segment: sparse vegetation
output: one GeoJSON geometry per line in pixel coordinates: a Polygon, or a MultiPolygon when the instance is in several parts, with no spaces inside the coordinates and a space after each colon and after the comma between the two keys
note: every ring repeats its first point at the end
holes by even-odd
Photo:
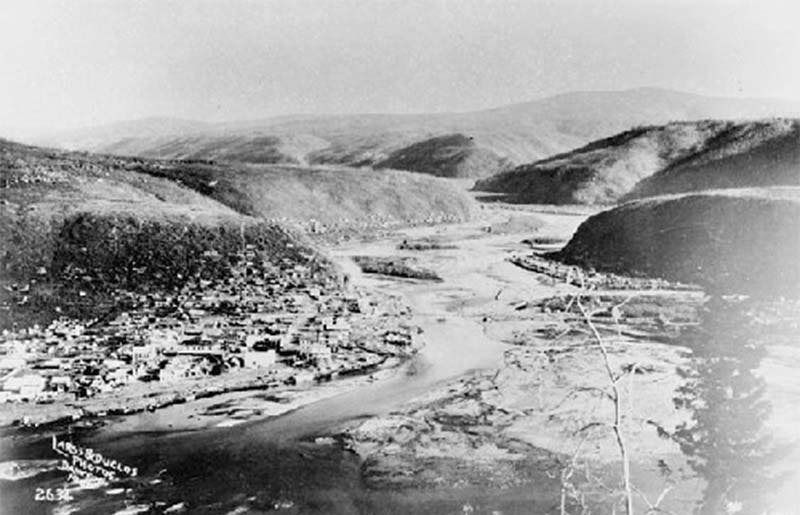
{"type": "Polygon", "coordinates": [[[363,272],[404,278],[437,281],[441,281],[441,279],[435,272],[419,267],[412,258],[394,257],[354,256],[353,259],[359,266],[363,272]]]}
{"type": "Polygon", "coordinates": [[[388,171],[378,174],[366,170],[254,165],[189,165],[178,163],[167,167],[142,169],[146,173],[179,182],[241,213],[272,221],[291,223],[313,233],[358,229],[377,229],[396,226],[466,220],[474,214],[475,204],[467,193],[443,180],[397,171],[388,171]]]}
{"type": "Polygon", "coordinates": [[[478,146],[473,138],[462,134],[451,134],[417,142],[394,152],[386,159],[375,164],[375,168],[388,168],[412,171],[443,177],[458,178],[464,178],[487,177],[507,168],[511,165],[506,159],[502,158],[489,149],[478,146]]]}
{"type": "Polygon", "coordinates": [[[768,121],[728,124],[727,129],[716,136],[705,141],[701,148],[639,182],[633,190],[626,195],[625,199],[712,189],[784,186],[800,186],[800,120],[777,119],[768,121]]]}
{"type": "Polygon", "coordinates": [[[447,243],[431,238],[421,238],[419,239],[404,239],[398,246],[398,250],[407,250],[420,251],[435,250],[456,249],[458,246],[447,243]]]}
{"type": "Polygon", "coordinates": [[[795,264],[800,251],[800,202],[779,192],[726,190],[721,192],[652,199],[629,203],[591,217],[583,223],[565,248],[551,256],[566,263],[615,273],[641,275],[700,285],[710,291],[771,296],[800,296],[800,270],[795,264]]]}
{"type": "Polygon", "coordinates": [[[520,214],[511,216],[503,222],[495,223],[487,228],[487,232],[494,234],[501,234],[524,233],[526,232],[535,233],[544,226],[544,222],[540,218],[535,215],[524,215],[520,214]]]}
{"type": "Polygon", "coordinates": [[[475,190],[506,194],[505,200],[516,203],[589,204],[612,204],[622,199],[715,188],[733,188],[800,184],[800,151],[798,121],[774,119],[763,121],[736,122],[715,120],[691,122],[676,122],[661,126],[638,127],[571,151],[524,165],[477,182],[475,190]]]}

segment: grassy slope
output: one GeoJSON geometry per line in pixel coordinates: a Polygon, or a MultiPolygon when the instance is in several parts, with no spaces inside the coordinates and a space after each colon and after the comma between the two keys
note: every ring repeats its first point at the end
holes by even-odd
{"type": "Polygon", "coordinates": [[[357,228],[387,224],[413,224],[433,221],[468,219],[473,213],[475,203],[469,194],[444,180],[405,172],[393,171],[378,174],[373,171],[343,168],[319,168],[261,165],[201,165],[179,166],[149,172],[176,180],[243,213],[265,219],[285,221],[307,227],[313,222],[330,229],[345,228],[357,228]]]}
{"type": "Polygon", "coordinates": [[[508,171],[478,182],[475,189],[508,194],[511,200],[519,203],[594,204],[610,204],[628,196],[644,196],[675,192],[727,187],[740,187],[797,184],[800,149],[796,122],[781,119],[741,122],[719,121],[682,122],[659,126],[639,127],[589,144],[581,148],[508,171]]]}
{"type": "Polygon", "coordinates": [[[138,156],[151,158],[181,160],[213,160],[273,164],[305,164],[307,155],[329,145],[327,141],[308,135],[264,135],[256,134],[225,135],[213,136],[201,134],[193,134],[181,136],[149,136],[124,138],[102,147],[103,152],[118,155],[138,156]]]}
{"type": "Polygon", "coordinates": [[[388,168],[413,171],[437,176],[455,178],[469,178],[486,177],[509,167],[508,162],[490,150],[478,146],[473,138],[460,134],[452,134],[433,138],[417,142],[392,153],[388,158],[375,164],[375,168],[388,168]]]}
{"type": "Polygon", "coordinates": [[[800,296],[800,269],[797,265],[797,258],[800,254],[800,195],[795,191],[780,189],[745,190],[720,190],[694,194],[659,197],[631,202],[591,217],[583,223],[567,246],[555,256],[566,262],[618,273],[633,273],[704,285],[711,290],[727,293],[800,296]]]}
{"type": "Polygon", "coordinates": [[[701,149],[673,162],[668,166],[641,181],[627,197],[633,198],[706,189],[772,186],[800,186],[800,121],[783,119],[739,124],[729,124],[725,131],[707,140],[701,149]]]}

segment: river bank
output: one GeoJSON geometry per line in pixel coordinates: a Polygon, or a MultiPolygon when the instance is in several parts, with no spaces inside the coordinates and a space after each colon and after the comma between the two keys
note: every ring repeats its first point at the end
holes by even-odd
{"type": "Polygon", "coordinates": [[[340,370],[336,379],[317,377],[313,382],[299,388],[287,385],[284,381],[293,374],[282,374],[286,377],[263,370],[242,370],[218,376],[187,379],[170,384],[142,383],[111,393],[71,403],[33,404],[21,404],[2,412],[0,419],[0,428],[18,427],[36,429],[45,429],[50,426],[64,426],[78,422],[87,426],[101,424],[104,417],[124,416],[160,410],[179,404],[192,403],[204,399],[216,399],[232,393],[261,392],[279,400],[252,408],[252,416],[277,416],[296,408],[356,386],[364,380],[356,380],[353,376],[367,376],[378,372],[392,370],[402,363],[402,359],[380,356],[375,362],[340,370]]]}

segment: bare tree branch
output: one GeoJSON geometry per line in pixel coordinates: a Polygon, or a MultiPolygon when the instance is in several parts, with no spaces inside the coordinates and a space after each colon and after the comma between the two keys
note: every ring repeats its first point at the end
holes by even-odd
{"type": "Polygon", "coordinates": [[[623,486],[625,495],[625,515],[633,515],[633,494],[630,475],[630,463],[622,426],[621,396],[618,383],[622,376],[615,373],[612,367],[606,345],[586,309],[578,297],[576,304],[593,335],[594,341],[602,355],[606,372],[611,383],[611,394],[614,407],[614,420],[612,427],[618,446],[622,463],[623,486]]]}

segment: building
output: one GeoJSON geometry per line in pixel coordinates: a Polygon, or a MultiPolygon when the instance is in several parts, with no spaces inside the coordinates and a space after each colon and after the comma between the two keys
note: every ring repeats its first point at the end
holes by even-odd
{"type": "Polygon", "coordinates": [[[25,357],[19,356],[7,356],[0,359],[0,369],[16,369],[24,367],[27,361],[25,357]]]}
{"type": "Polygon", "coordinates": [[[18,394],[18,398],[31,400],[37,397],[40,393],[44,391],[47,382],[46,378],[38,374],[23,374],[14,374],[5,381],[3,388],[6,391],[18,394]]]}
{"type": "Polygon", "coordinates": [[[277,355],[275,349],[271,349],[266,351],[246,351],[243,356],[244,362],[244,367],[249,368],[263,368],[271,366],[276,363],[277,355]]]}
{"type": "Polygon", "coordinates": [[[181,355],[212,356],[222,356],[224,353],[220,347],[209,340],[204,340],[200,338],[194,338],[184,341],[179,345],[175,351],[176,354],[181,355]]]}
{"type": "Polygon", "coordinates": [[[304,341],[300,345],[299,353],[301,357],[309,361],[318,366],[329,365],[332,363],[332,351],[328,345],[317,343],[312,343],[304,341]]]}

